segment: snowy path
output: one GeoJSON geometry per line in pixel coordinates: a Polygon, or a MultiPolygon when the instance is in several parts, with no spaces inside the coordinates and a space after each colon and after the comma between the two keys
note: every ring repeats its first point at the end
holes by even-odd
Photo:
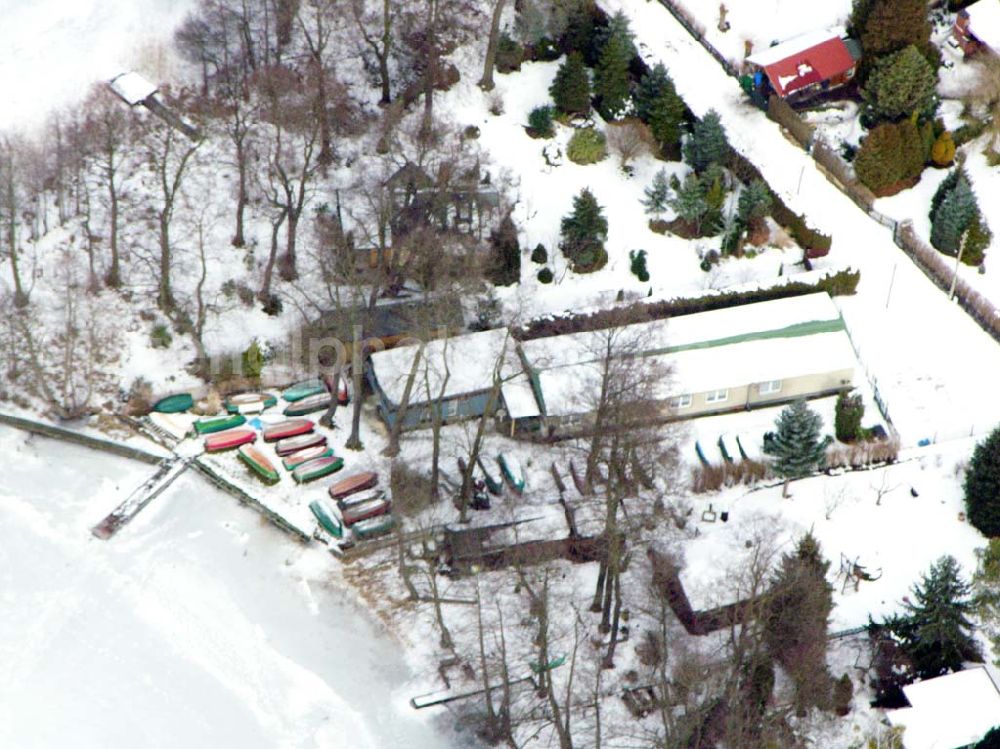
{"type": "Polygon", "coordinates": [[[448,717],[417,714],[407,705],[409,673],[399,651],[352,602],[354,596],[338,584],[327,553],[295,544],[189,472],[108,543],[98,542],[88,530],[148,474],[150,468],[0,428],[0,445],[11,458],[0,477],[0,746],[25,748],[68,746],[107,749],[142,747],[251,747],[395,749],[440,749],[471,744],[467,737],[447,743],[429,722],[448,717]]]}
{"type": "Polygon", "coordinates": [[[828,182],[808,155],[781,135],[778,126],[745,101],[739,86],[660,4],[646,0],[600,0],[610,14],[622,9],[629,17],[645,60],[664,62],[688,106],[699,116],[713,108],[719,112],[733,146],[750,159],[791,208],[805,214],[813,225],[835,237],[829,262],[862,269],[862,277],[857,296],[837,299],[865,365],[875,377],[904,443],[911,445],[921,438],[951,438],[991,429],[1000,419],[1000,393],[993,385],[1000,366],[1000,348],[956,305],[951,303],[893,243],[889,231],[877,224],[828,182]]]}

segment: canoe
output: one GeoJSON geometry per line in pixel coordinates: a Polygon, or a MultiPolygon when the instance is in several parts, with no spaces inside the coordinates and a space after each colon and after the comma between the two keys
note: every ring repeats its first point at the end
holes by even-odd
{"type": "Polygon", "coordinates": [[[246,421],[245,417],[241,414],[235,414],[231,415],[219,416],[199,419],[193,423],[196,431],[199,435],[214,433],[234,428],[243,425],[246,421]]]}
{"type": "Polygon", "coordinates": [[[318,458],[302,463],[292,471],[292,478],[298,483],[305,483],[323,477],[340,470],[343,466],[343,458],[333,455],[326,457],[318,458]]]}
{"type": "Polygon", "coordinates": [[[212,435],[205,438],[204,443],[206,452],[217,452],[232,449],[256,441],[256,432],[251,429],[233,429],[228,431],[212,435]]]}
{"type": "Polygon", "coordinates": [[[340,513],[343,521],[346,526],[351,526],[356,523],[366,519],[382,515],[388,513],[391,507],[391,503],[388,499],[382,498],[377,498],[361,504],[350,507],[340,513]]]}
{"type": "Polygon", "coordinates": [[[363,540],[385,534],[391,531],[394,526],[394,520],[392,514],[385,514],[380,516],[367,519],[358,522],[351,527],[352,533],[358,538],[363,540]]]}
{"type": "Polygon", "coordinates": [[[372,500],[382,498],[384,491],[377,489],[364,491],[336,501],[338,508],[341,512],[345,511],[360,504],[368,502],[372,500]]]}
{"type": "Polygon", "coordinates": [[[193,396],[189,393],[178,393],[162,398],[153,405],[152,411],[169,414],[174,413],[178,413],[186,411],[192,407],[194,403],[193,396]]]}
{"type": "Polygon", "coordinates": [[[242,446],[239,450],[238,456],[251,470],[267,483],[275,483],[279,481],[280,475],[269,458],[258,448],[250,444],[242,446]]]}
{"type": "Polygon", "coordinates": [[[241,393],[230,396],[226,402],[226,408],[229,413],[256,413],[273,406],[277,403],[277,399],[273,394],[260,392],[251,392],[249,393],[241,393]]]}
{"type": "Polygon", "coordinates": [[[296,451],[286,456],[282,462],[285,469],[290,470],[307,461],[323,457],[333,456],[333,450],[326,445],[322,444],[296,451]]]}
{"type": "Polygon", "coordinates": [[[313,432],[315,426],[314,422],[307,419],[290,419],[275,424],[266,426],[263,430],[262,436],[265,442],[270,442],[306,434],[313,432]]]}
{"type": "Polygon", "coordinates": [[[522,468],[517,458],[511,454],[501,453],[497,459],[504,477],[513,489],[519,493],[523,492],[525,485],[525,476],[522,468]]]}
{"type": "Polygon", "coordinates": [[[339,539],[343,537],[343,527],[324,500],[320,498],[310,502],[309,507],[322,528],[335,538],[339,539]]]}
{"type": "Polygon", "coordinates": [[[276,453],[280,456],[285,456],[305,448],[326,444],[326,437],[319,433],[314,432],[307,434],[280,440],[275,444],[276,453]]]}
{"type": "Polygon", "coordinates": [[[321,394],[326,392],[326,387],[322,380],[318,379],[312,379],[300,382],[294,384],[282,392],[282,399],[290,403],[299,401],[312,395],[321,394]]]}
{"type": "Polygon", "coordinates": [[[332,403],[332,399],[329,393],[324,392],[318,394],[309,396],[289,405],[283,412],[285,416],[300,416],[322,410],[328,409],[332,403]]]}
{"type": "Polygon", "coordinates": [[[501,473],[490,467],[480,458],[477,461],[481,474],[487,488],[492,494],[497,495],[501,494],[503,490],[503,477],[501,473]]]}
{"type": "Polygon", "coordinates": [[[378,483],[378,475],[373,472],[364,472],[349,476],[334,484],[329,489],[329,493],[332,498],[339,499],[346,497],[357,492],[372,488],[378,483]]]}

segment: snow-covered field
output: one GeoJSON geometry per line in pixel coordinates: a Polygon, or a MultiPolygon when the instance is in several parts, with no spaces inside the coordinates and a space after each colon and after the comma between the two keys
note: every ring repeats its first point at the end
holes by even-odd
{"type": "Polygon", "coordinates": [[[396,645],[354,601],[354,594],[339,581],[330,558],[316,547],[301,547],[192,473],[182,478],[109,543],[92,538],[88,529],[141,481],[151,468],[4,429],[0,430],[0,445],[7,456],[0,481],[0,745],[10,747],[281,747],[442,748],[452,745],[407,705],[409,670],[396,645]]]}

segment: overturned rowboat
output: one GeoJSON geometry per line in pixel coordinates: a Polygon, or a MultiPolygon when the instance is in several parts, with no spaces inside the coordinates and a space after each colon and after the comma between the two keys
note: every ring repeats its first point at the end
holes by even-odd
{"type": "Polygon", "coordinates": [[[314,459],[331,456],[334,454],[332,449],[325,444],[315,445],[315,446],[302,449],[289,454],[282,461],[283,465],[286,470],[291,470],[303,463],[314,459]]]}
{"type": "Polygon", "coordinates": [[[211,435],[205,438],[204,445],[206,452],[218,452],[236,448],[248,444],[253,443],[256,439],[256,432],[252,429],[234,429],[211,435]]]}
{"type": "Polygon", "coordinates": [[[311,413],[328,409],[332,403],[332,398],[329,393],[325,392],[306,397],[286,407],[283,412],[285,416],[300,416],[311,413]]]}
{"type": "Polygon", "coordinates": [[[193,396],[189,393],[178,393],[163,398],[157,401],[152,407],[152,411],[167,414],[180,413],[186,411],[194,405],[193,396]]]}
{"type": "Polygon", "coordinates": [[[349,476],[334,484],[329,489],[329,494],[334,499],[340,499],[361,491],[374,487],[378,482],[378,475],[374,472],[363,472],[349,476]]]}
{"type": "Polygon", "coordinates": [[[314,431],[315,425],[311,420],[305,419],[290,419],[265,427],[262,434],[264,442],[271,442],[292,437],[308,434],[314,431]]]}
{"type": "Polygon", "coordinates": [[[343,538],[343,527],[339,521],[335,516],[332,510],[321,497],[309,503],[310,509],[322,528],[327,531],[330,535],[338,539],[343,538]]]}
{"type": "Polygon", "coordinates": [[[296,467],[292,472],[292,478],[298,483],[304,483],[315,480],[333,473],[343,468],[343,458],[334,455],[329,457],[318,458],[305,462],[296,467]]]}
{"type": "Polygon", "coordinates": [[[386,534],[392,531],[394,527],[394,518],[390,513],[360,521],[351,526],[351,530],[356,538],[363,540],[386,534]]]}
{"type": "Polygon", "coordinates": [[[391,502],[385,498],[377,498],[366,502],[349,507],[341,512],[341,516],[343,521],[346,526],[351,526],[360,521],[385,514],[389,512],[391,508],[391,502]]]}
{"type": "Polygon", "coordinates": [[[211,417],[199,419],[194,422],[195,431],[200,435],[215,433],[241,426],[246,422],[245,417],[241,414],[228,415],[211,417]]]}
{"type": "Polygon", "coordinates": [[[252,392],[248,393],[241,393],[230,396],[226,402],[226,410],[232,413],[256,413],[273,406],[277,403],[277,398],[273,394],[260,392],[252,392]]]}
{"type": "Polygon", "coordinates": [[[239,459],[243,462],[257,475],[267,483],[271,484],[276,483],[280,480],[280,476],[277,470],[269,458],[258,448],[252,445],[244,445],[239,450],[238,455],[239,459]]]}
{"type": "Polygon", "coordinates": [[[324,435],[314,432],[307,434],[283,439],[278,441],[275,446],[276,453],[280,456],[286,456],[297,451],[307,448],[326,444],[327,439],[324,435]]]}
{"type": "Polygon", "coordinates": [[[503,477],[501,471],[497,471],[496,468],[479,458],[477,461],[482,477],[489,492],[495,495],[500,495],[503,490],[503,477]]]}
{"type": "Polygon", "coordinates": [[[282,392],[282,399],[290,403],[299,401],[307,397],[326,392],[326,387],[323,381],[319,379],[311,379],[300,382],[294,384],[282,392]]]}
{"type": "Polygon", "coordinates": [[[525,475],[522,467],[519,461],[514,455],[507,453],[501,453],[497,459],[504,477],[509,485],[518,493],[522,493],[525,486],[525,475]]]}

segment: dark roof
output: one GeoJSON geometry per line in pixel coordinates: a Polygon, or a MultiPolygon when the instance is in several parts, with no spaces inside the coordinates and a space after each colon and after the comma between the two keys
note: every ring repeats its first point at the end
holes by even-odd
{"type": "Polygon", "coordinates": [[[362,323],[365,337],[391,338],[443,328],[453,333],[464,328],[464,313],[459,299],[453,295],[427,300],[423,298],[399,301],[395,300],[379,304],[372,310],[357,308],[331,311],[325,314],[319,324],[325,335],[333,335],[344,342],[353,338],[352,325],[357,322],[362,323]]]}

